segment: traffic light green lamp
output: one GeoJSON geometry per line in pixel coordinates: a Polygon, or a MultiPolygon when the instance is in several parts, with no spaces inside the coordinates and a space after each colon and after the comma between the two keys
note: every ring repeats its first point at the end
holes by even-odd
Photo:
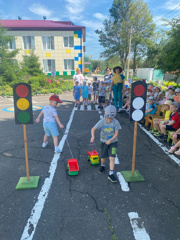
{"type": "Polygon", "coordinates": [[[29,84],[25,83],[18,83],[13,86],[14,109],[15,117],[15,123],[18,124],[23,124],[24,136],[25,155],[26,165],[26,169],[27,177],[21,177],[15,189],[17,190],[24,189],[30,189],[37,188],[38,186],[40,176],[29,176],[28,152],[27,147],[27,139],[26,128],[26,124],[33,124],[32,102],[31,87],[29,84]]]}

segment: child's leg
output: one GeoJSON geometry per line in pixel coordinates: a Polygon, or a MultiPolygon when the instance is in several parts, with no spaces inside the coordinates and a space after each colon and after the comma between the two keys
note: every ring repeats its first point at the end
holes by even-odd
{"type": "MultiPolygon", "coordinates": [[[[115,158],[113,157],[109,157],[110,161],[110,171],[113,171],[114,173],[115,160],[115,158]]],[[[113,173],[112,172],[112,174],[113,174],[113,173]]]]}
{"type": "Polygon", "coordinates": [[[166,126],[167,125],[161,124],[160,127],[161,132],[165,135],[167,135],[166,126]]]}
{"type": "Polygon", "coordinates": [[[177,138],[177,134],[175,132],[172,137],[173,142],[176,144],[179,142],[177,138]]]}
{"type": "Polygon", "coordinates": [[[56,137],[53,137],[54,147],[58,147],[58,136],[54,136],[56,137]]]}
{"type": "Polygon", "coordinates": [[[45,133],[43,141],[45,143],[47,143],[48,139],[48,137],[45,133]]]}
{"type": "Polygon", "coordinates": [[[153,124],[154,128],[158,130],[159,133],[160,131],[160,122],[158,121],[153,121],[153,124]]]}

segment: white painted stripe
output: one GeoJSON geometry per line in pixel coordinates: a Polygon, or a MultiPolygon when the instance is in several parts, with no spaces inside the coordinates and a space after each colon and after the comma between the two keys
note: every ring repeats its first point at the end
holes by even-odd
{"type": "Polygon", "coordinates": [[[101,113],[101,111],[97,111],[99,112],[100,115],[101,113]]]}
{"type": "Polygon", "coordinates": [[[150,238],[144,227],[144,222],[139,218],[138,213],[134,212],[130,212],[129,214],[128,212],[129,219],[130,217],[130,221],[133,231],[133,235],[134,233],[135,240],[150,240],[150,238]]]}
{"type": "Polygon", "coordinates": [[[117,153],[115,159],[115,164],[120,164],[120,162],[117,156],[117,153]]]}
{"type": "MultiPolygon", "coordinates": [[[[46,200],[48,196],[49,192],[56,170],[58,161],[60,157],[61,153],[57,154],[54,154],[54,156],[51,162],[51,164],[49,168],[49,177],[46,178],[39,194],[36,202],[31,212],[30,216],[24,229],[23,233],[21,237],[21,240],[29,240],[33,239],[34,234],[39,220],[41,216],[44,206],[46,200]],[[29,229],[32,229],[32,231],[29,231],[29,229]]],[[[75,111],[75,109],[73,109],[68,123],[66,127],[65,133],[62,138],[59,144],[59,146],[62,150],[68,134],[73,118],[75,111]]]]}
{"type": "Polygon", "coordinates": [[[160,142],[150,133],[140,124],[138,124],[141,129],[153,140],[157,145],[158,143],[158,145],[164,152],[166,154],[175,162],[180,166],[180,160],[172,154],[169,154],[168,150],[169,151],[161,142],[160,142]]]}
{"type": "Polygon", "coordinates": [[[84,110],[84,106],[83,103],[80,107],[80,110],[84,110]]]}
{"type": "Polygon", "coordinates": [[[100,119],[103,119],[103,117],[104,116],[100,115],[100,119]]]}
{"type": "Polygon", "coordinates": [[[87,105],[87,110],[91,110],[91,105],[87,105]]]}
{"type": "Polygon", "coordinates": [[[120,184],[122,191],[126,192],[130,191],[128,184],[125,180],[123,176],[120,172],[117,172],[117,176],[120,183],[120,184]]]}
{"type": "Polygon", "coordinates": [[[95,109],[98,110],[98,105],[95,105],[95,109]]]}

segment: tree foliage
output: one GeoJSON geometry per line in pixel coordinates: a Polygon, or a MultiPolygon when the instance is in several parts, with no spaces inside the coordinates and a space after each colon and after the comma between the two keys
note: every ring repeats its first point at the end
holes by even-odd
{"type": "Polygon", "coordinates": [[[31,51],[30,55],[23,55],[22,69],[23,73],[27,75],[36,76],[42,73],[42,71],[39,61],[39,57],[34,54],[34,51],[31,51]]]}
{"type": "Polygon", "coordinates": [[[147,48],[146,49],[146,44],[150,36],[153,34],[155,27],[152,20],[152,16],[148,8],[148,5],[142,0],[138,0],[134,1],[130,0],[114,0],[111,8],[109,11],[111,16],[103,22],[103,29],[99,30],[96,30],[96,32],[99,36],[99,42],[105,49],[103,53],[102,52],[103,56],[109,59],[115,56],[119,57],[122,66],[124,69],[126,65],[129,48],[130,28],[133,27],[132,48],[134,55],[134,70],[136,66],[136,58],[145,53],[147,48]]]}
{"type": "Polygon", "coordinates": [[[8,47],[8,43],[13,41],[14,39],[14,37],[13,36],[9,36],[6,29],[5,29],[0,26],[0,75],[2,80],[2,84],[4,82],[11,82],[18,79],[19,75],[19,67],[17,61],[15,61],[15,56],[17,55],[18,51],[19,50],[9,50],[8,47]]]}

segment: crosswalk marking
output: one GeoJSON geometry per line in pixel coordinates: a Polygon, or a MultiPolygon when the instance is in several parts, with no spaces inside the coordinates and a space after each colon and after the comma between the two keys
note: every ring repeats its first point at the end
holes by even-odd
{"type": "Polygon", "coordinates": [[[150,237],[146,231],[146,229],[144,227],[144,223],[139,216],[137,212],[130,212],[129,214],[128,212],[129,219],[130,217],[130,221],[133,231],[133,235],[134,233],[135,240],[150,240],[150,237]]]}
{"type": "Polygon", "coordinates": [[[117,172],[117,176],[121,187],[122,191],[126,192],[130,191],[128,184],[125,180],[121,173],[119,172],[117,172]]]}

